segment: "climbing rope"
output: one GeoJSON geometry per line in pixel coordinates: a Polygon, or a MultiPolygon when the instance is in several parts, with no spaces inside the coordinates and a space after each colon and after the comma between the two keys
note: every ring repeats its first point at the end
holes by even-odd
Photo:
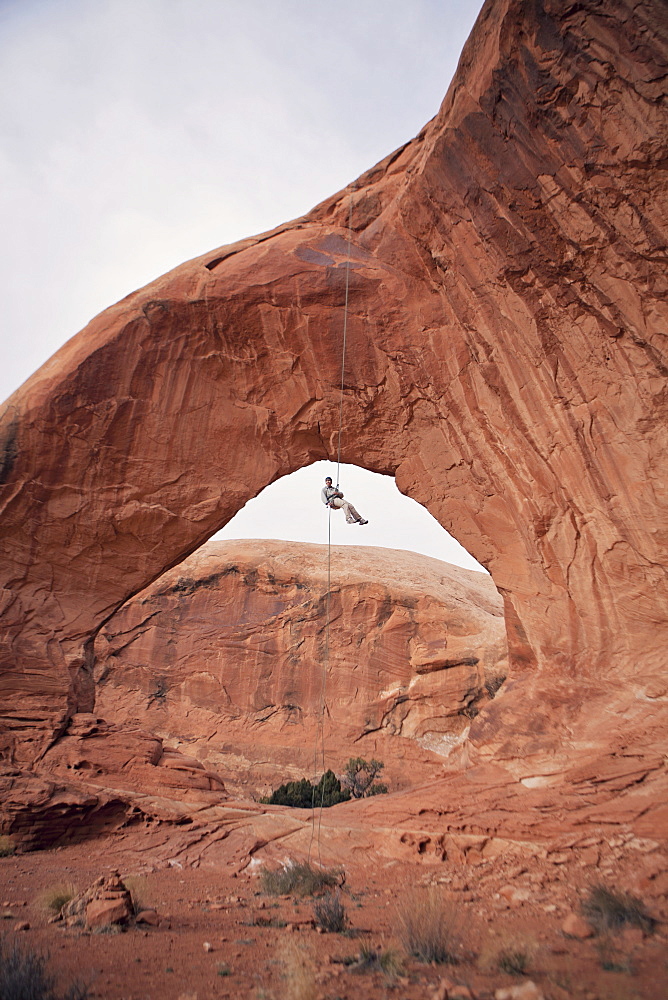
{"type": "MultiPolygon", "coordinates": [[[[332,509],[328,505],[327,562],[327,588],[325,602],[325,636],[318,725],[316,731],[314,750],[314,779],[317,779],[318,763],[318,747],[321,746],[321,771],[322,775],[321,794],[318,812],[317,841],[318,849],[318,863],[322,868],[321,849],[321,830],[325,791],[324,775],[325,771],[325,744],[324,721],[326,706],[325,700],[327,675],[329,667],[331,610],[331,517],[332,509]]],[[[343,323],[338,437],[337,448],[337,465],[336,488],[339,488],[340,476],[344,386],[346,353],[352,230],[353,195],[354,184],[350,191],[348,221],[348,235],[343,323]]],[[[315,795],[316,787],[314,783],[312,798],[312,824],[307,861],[310,863],[312,845],[315,835],[315,812],[316,808],[315,795]]]]}

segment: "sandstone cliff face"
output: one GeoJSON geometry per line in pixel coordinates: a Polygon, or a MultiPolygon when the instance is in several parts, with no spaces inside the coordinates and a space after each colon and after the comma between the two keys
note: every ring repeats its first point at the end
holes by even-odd
{"type": "Polygon", "coordinates": [[[307,215],[270,232],[194,259],[111,307],[64,347],[5,404],[2,417],[2,692],[6,720],[5,751],[16,760],[34,760],[65,728],[70,714],[94,707],[93,642],[97,630],[124,602],[194,550],[269,482],[335,450],[349,207],[352,196],[352,252],[342,460],[395,476],[400,489],[420,502],[489,569],[503,596],[513,683],[473,739],[506,754],[546,752],[568,740],[607,741],[611,732],[591,732],[592,707],[612,698],[620,727],[642,727],[667,693],[659,674],[666,645],[666,494],[660,472],[666,449],[666,28],[664,3],[590,0],[567,6],[558,0],[491,0],[485,4],[440,112],[416,138],[307,215]]]}
{"type": "Polygon", "coordinates": [[[260,793],[290,777],[311,774],[319,723],[323,717],[328,766],[341,767],[350,755],[383,756],[393,787],[416,783],[409,763],[432,755],[397,747],[390,737],[402,736],[444,758],[463,743],[472,717],[491,700],[508,671],[502,603],[489,577],[407,552],[360,547],[333,547],[331,555],[330,627],[327,631],[327,547],[266,541],[211,542],[127,603],[106,625],[96,640],[97,713],[121,726],[141,724],[195,753],[229,782],[260,793]]]}

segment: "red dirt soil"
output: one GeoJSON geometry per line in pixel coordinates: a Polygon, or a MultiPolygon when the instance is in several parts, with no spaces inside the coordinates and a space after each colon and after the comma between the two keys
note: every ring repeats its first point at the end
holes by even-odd
{"type": "Polygon", "coordinates": [[[477,1000],[494,997],[496,990],[533,981],[546,1000],[630,998],[657,1000],[668,990],[666,959],[666,867],[650,843],[632,848],[613,841],[601,853],[600,867],[575,860],[573,854],[518,862],[516,857],[472,864],[389,861],[371,856],[346,864],[342,898],[351,925],[347,934],[321,934],[313,927],[313,900],[264,895],[256,861],[240,872],[236,863],[223,861],[195,868],[160,859],[159,832],[135,831],[98,840],[94,850],[86,843],[0,859],[0,897],[7,936],[29,949],[49,953],[49,966],[64,987],[74,979],[90,983],[89,996],[119,1000],[177,1000],[181,998],[321,998],[327,1000],[394,996],[403,1000],[455,996],[457,984],[466,986],[477,1000]],[[48,922],[50,914],[39,897],[58,884],[71,883],[81,890],[112,870],[118,870],[145,906],[155,907],[161,919],[158,927],[137,925],[119,933],[88,932],[48,922]],[[406,955],[398,936],[398,914],[412,889],[436,884],[456,909],[460,962],[453,966],[425,965],[406,955]],[[653,936],[632,927],[607,941],[597,936],[582,940],[566,937],[561,928],[567,914],[578,911],[588,887],[599,880],[614,889],[632,889],[644,899],[649,913],[660,921],[653,936]],[[396,952],[403,966],[394,981],[380,971],[358,972],[341,961],[359,954],[361,948],[396,952]],[[515,946],[529,955],[527,975],[516,978],[494,967],[499,951],[515,946]],[[31,926],[23,932],[14,928],[24,920],[31,926]],[[602,969],[601,957],[615,968],[602,969]]]}

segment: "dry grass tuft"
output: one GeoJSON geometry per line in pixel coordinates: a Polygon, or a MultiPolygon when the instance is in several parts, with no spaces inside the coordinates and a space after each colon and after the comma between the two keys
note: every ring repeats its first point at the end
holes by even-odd
{"type": "Polygon", "coordinates": [[[10,837],[6,835],[0,835],[0,857],[8,857],[15,854],[15,846],[10,837]]]}
{"type": "Polygon", "coordinates": [[[530,966],[530,956],[527,950],[520,946],[514,947],[511,946],[500,950],[497,956],[497,966],[499,970],[511,975],[518,976],[526,975],[530,966]]]}
{"type": "Polygon", "coordinates": [[[39,903],[45,910],[53,915],[58,915],[64,906],[72,900],[77,895],[78,889],[73,883],[60,883],[44,890],[39,897],[39,903]]]}
{"type": "Polygon", "coordinates": [[[367,945],[362,945],[358,955],[345,960],[344,964],[354,973],[371,973],[379,971],[383,973],[391,984],[397,977],[403,973],[403,964],[400,956],[392,950],[379,951],[367,945]]]}
{"type": "Polygon", "coordinates": [[[599,934],[618,931],[627,925],[641,928],[645,933],[653,934],[657,921],[649,915],[643,902],[633,895],[609,889],[601,884],[595,884],[590,890],[582,905],[582,913],[599,934]]]}
{"type": "Polygon", "coordinates": [[[278,956],[283,968],[283,976],[285,983],[282,995],[283,1000],[315,1000],[316,994],[316,965],[313,949],[303,944],[298,943],[292,939],[281,942],[278,952],[278,956]]]}
{"type": "Polygon", "coordinates": [[[343,871],[334,869],[322,869],[314,867],[307,863],[290,860],[280,869],[263,869],[261,876],[261,885],[264,892],[270,895],[294,895],[303,896],[314,895],[343,884],[343,871]]]}
{"type": "Polygon", "coordinates": [[[132,903],[133,912],[135,916],[143,910],[150,908],[150,904],[148,900],[148,887],[147,878],[140,876],[128,876],[123,878],[123,883],[126,889],[130,892],[132,903]]]}
{"type": "Polygon", "coordinates": [[[531,937],[520,935],[504,935],[494,941],[490,940],[481,951],[478,960],[478,966],[482,969],[489,972],[498,970],[514,976],[521,976],[526,975],[533,964],[538,950],[538,943],[531,937]]]}
{"type": "Polygon", "coordinates": [[[407,952],[425,962],[457,964],[461,942],[461,937],[458,931],[461,917],[456,906],[446,898],[443,892],[435,887],[415,889],[407,893],[398,910],[398,934],[403,945],[407,952]]]}

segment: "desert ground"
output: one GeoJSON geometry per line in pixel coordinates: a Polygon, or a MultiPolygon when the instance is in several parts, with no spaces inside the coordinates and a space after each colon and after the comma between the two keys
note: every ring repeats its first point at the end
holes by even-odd
{"type": "Polygon", "coordinates": [[[575,862],[572,857],[498,861],[470,865],[382,860],[370,854],[346,863],[341,898],[349,924],[343,933],[320,933],[315,923],[312,898],[268,895],[262,888],[261,865],[252,864],[239,871],[234,863],[190,867],[175,858],[157,861],[151,843],[166,837],[131,831],[95,841],[0,859],[0,881],[4,930],[24,948],[50,954],[48,966],[64,986],[76,980],[88,986],[88,996],[124,1000],[196,998],[366,998],[396,997],[405,1000],[505,997],[598,1000],[655,1000],[666,995],[668,980],[666,871],[660,858],[645,844],[620,843],[603,849],[600,865],[575,862]],[[143,908],[156,910],[156,925],[130,922],[126,927],[104,925],[90,930],[51,922],[47,904],[51,891],[64,886],[81,890],[112,871],[120,872],[143,908]],[[405,952],[400,916],[428,886],[435,887],[451,921],[454,964],[423,963],[405,952]],[[636,926],[622,926],[613,933],[593,934],[580,913],[591,886],[600,882],[618,891],[634,890],[658,924],[652,934],[636,926]],[[523,974],[503,971],[518,953],[523,974]],[[373,954],[386,962],[387,972],[374,964],[373,954]]]}

